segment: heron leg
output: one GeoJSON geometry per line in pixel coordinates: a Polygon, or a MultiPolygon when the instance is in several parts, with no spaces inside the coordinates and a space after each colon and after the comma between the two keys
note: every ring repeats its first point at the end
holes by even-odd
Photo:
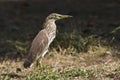
{"type": "Polygon", "coordinates": [[[37,66],[43,67],[42,66],[42,61],[45,55],[48,51],[48,50],[49,49],[45,50],[41,56],[40,58],[40,55],[37,59],[37,66]]]}
{"type": "Polygon", "coordinates": [[[42,58],[39,58],[36,62],[36,66],[38,67],[42,67],[42,58]]]}

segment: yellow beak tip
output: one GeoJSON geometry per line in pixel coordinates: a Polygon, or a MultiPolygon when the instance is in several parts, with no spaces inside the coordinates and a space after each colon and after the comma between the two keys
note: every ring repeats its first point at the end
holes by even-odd
{"type": "Polygon", "coordinates": [[[74,16],[66,15],[62,17],[65,18],[69,18],[74,16]]]}

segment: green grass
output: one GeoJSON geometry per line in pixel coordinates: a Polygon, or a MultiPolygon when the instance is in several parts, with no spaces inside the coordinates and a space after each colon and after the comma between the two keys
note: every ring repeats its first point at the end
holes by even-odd
{"type": "Polygon", "coordinates": [[[61,70],[62,71],[56,70],[53,68],[49,66],[44,67],[46,66],[43,67],[43,68],[40,68],[40,70],[38,69],[39,70],[38,73],[34,74],[34,76],[27,76],[26,80],[56,80],[61,79],[59,80],[70,79],[74,79],[76,77],[86,78],[90,78],[93,77],[93,73],[91,70],[77,69],[72,68],[74,69],[69,69],[69,68],[61,70]],[[46,69],[42,69],[44,68],[45,68],[46,69]]]}

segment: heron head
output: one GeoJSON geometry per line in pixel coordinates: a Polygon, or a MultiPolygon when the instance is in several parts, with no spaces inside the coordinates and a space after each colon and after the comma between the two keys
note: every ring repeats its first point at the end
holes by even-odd
{"type": "Polygon", "coordinates": [[[46,19],[48,20],[52,19],[53,20],[57,20],[66,18],[73,17],[69,15],[62,15],[57,13],[53,13],[49,15],[46,19]]]}

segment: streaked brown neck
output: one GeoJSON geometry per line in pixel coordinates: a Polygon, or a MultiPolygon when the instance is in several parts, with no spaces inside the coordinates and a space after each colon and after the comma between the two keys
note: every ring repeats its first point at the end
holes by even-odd
{"type": "Polygon", "coordinates": [[[46,20],[44,24],[44,29],[46,29],[49,35],[50,34],[54,32],[56,33],[56,27],[55,20],[53,19],[49,19],[51,20],[46,20]]]}

